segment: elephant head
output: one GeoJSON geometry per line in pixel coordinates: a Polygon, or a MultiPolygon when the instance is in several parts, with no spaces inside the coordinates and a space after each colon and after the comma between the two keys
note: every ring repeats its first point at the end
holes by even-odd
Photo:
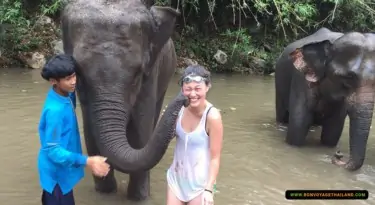
{"type": "Polygon", "coordinates": [[[62,19],[63,40],[65,53],[73,54],[79,65],[77,72],[77,81],[78,91],[81,103],[87,108],[90,118],[90,128],[94,133],[100,152],[105,155],[113,166],[126,173],[150,169],[158,163],[164,154],[172,137],[178,110],[186,103],[184,98],[181,94],[169,105],[149,141],[142,149],[134,149],[129,144],[126,131],[131,113],[144,82],[154,70],[155,63],[161,51],[168,52],[162,49],[168,41],[174,30],[176,17],[180,14],[175,10],[167,7],[153,6],[149,9],[141,0],[116,0],[112,1],[102,0],[76,0],[68,4],[64,9],[62,19]]]}
{"type": "Polygon", "coordinates": [[[344,98],[348,106],[348,114],[350,118],[350,157],[349,161],[345,163],[336,159],[334,162],[345,166],[348,170],[357,170],[362,166],[365,158],[366,146],[373,114],[374,98],[375,64],[375,34],[367,33],[350,32],[344,35],[332,42],[328,41],[315,42],[296,49],[289,55],[292,57],[294,66],[305,75],[305,79],[309,82],[318,83],[319,90],[327,97],[338,100],[344,98]]]}
{"type": "Polygon", "coordinates": [[[349,69],[344,66],[335,66],[337,63],[342,61],[346,52],[338,50],[331,41],[327,40],[323,40],[325,41],[311,43],[304,46],[293,51],[290,55],[293,59],[293,63],[296,69],[304,74],[306,81],[311,84],[319,85],[318,88],[321,94],[328,100],[343,100],[358,87],[359,80],[357,75],[349,69]]]}

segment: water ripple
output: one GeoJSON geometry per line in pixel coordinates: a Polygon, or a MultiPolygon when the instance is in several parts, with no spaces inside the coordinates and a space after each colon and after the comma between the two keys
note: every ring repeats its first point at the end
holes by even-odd
{"type": "MultiPolygon", "coordinates": [[[[225,77],[221,75],[213,75],[213,87],[209,94],[209,99],[217,107],[222,110],[224,125],[224,141],[221,168],[217,184],[218,191],[215,196],[216,205],[236,205],[253,204],[258,205],[325,204],[342,205],[374,204],[375,197],[371,195],[369,201],[287,201],[284,196],[286,189],[368,189],[371,193],[375,193],[375,149],[374,137],[375,133],[371,133],[369,140],[366,163],[358,173],[351,173],[331,164],[330,159],[335,150],[322,147],[318,145],[296,148],[286,145],[284,141],[287,126],[274,123],[274,87],[273,80],[260,77],[242,76],[225,77]]],[[[4,168],[0,169],[0,179],[5,186],[0,186],[0,200],[5,201],[9,204],[28,204],[33,205],[40,204],[40,191],[36,166],[36,158],[39,146],[37,130],[41,107],[48,89],[48,84],[42,80],[38,71],[4,70],[0,72],[0,129],[1,137],[0,144],[3,148],[0,152],[4,168]]],[[[116,205],[131,204],[165,204],[166,188],[166,172],[172,161],[172,156],[175,142],[172,142],[164,158],[151,172],[151,187],[152,199],[146,202],[135,203],[125,200],[128,176],[120,173],[115,173],[119,183],[118,193],[111,195],[100,195],[94,191],[93,181],[88,172],[75,191],[76,202],[83,205],[100,204],[116,205]]],[[[348,153],[348,128],[347,122],[342,138],[338,146],[343,152],[348,153]]],[[[165,99],[165,104],[178,92],[179,88],[175,84],[177,77],[172,82],[165,99]]],[[[317,128],[311,128],[308,140],[318,138],[319,132],[317,128]]],[[[82,126],[80,110],[78,108],[79,122],[82,126]]]]}

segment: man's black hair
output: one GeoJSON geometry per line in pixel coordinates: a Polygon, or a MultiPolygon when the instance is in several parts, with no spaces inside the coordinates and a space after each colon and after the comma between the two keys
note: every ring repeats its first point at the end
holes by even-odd
{"type": "Polygon", "coordinates": [[[183,73],[180,79],[180,81],[187,76],[192,74],[206,78],[205,82],[207,86],[210,82],[211,84],[211,73],[203,66],[198,64],[196,65],[191,65],[186,68],[183,73]]]}
{"type": "Polygon", "coordinates": [[[70,55],[62,54],[60,54],[53,57],[46,63],[41,72],[41,75],[43,79],[48,80],[52,78],[58,80],[62,78],[64,78],[71,75],[75,72],[77,67],[77,63],[74,58],[70,55]]]}

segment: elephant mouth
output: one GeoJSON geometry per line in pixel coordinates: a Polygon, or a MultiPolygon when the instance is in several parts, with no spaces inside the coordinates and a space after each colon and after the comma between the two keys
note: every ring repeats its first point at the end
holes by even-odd
{"type": "Polygon", "coordinates": [[[316,72],[314,72],[310,70],[309,69],[306,73],[305,71],[305,79],[310,82],[317,82],[317,77],[315,73],[316,72]]]}

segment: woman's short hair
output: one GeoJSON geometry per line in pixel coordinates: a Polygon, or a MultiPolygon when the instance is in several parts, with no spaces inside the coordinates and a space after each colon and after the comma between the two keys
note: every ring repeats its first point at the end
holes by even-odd
{"type": "Polygon", "coordinates": [[[211,73],[203,66],[198,64],[196,65],[191,65],[186,68],[182,74],[178,83],[182,85],[182,82],[184,78],[190,75],[200,76],[204,78],[205,78],[205,82],[207,86],[211,84],[211,73]]]}

